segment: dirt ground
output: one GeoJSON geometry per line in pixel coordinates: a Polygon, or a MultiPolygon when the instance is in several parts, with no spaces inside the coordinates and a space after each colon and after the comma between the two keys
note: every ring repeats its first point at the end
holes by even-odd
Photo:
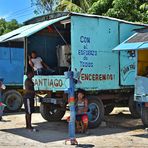
{"type": "Polygon", "coordinates": [[[105,121],[101,125],[101,126],[95,129],[89,129],[90,134],[89,136],[85,135],[77,134],[76,135],[79,145],[77,146],[65,145],[65,139],[68,138],[68,124],[65,119],[68,114],[65,115],[62,121],[58,122],[47,122],[41,117],[40,113],[33,113],[33,125],[39,129],[39,132],[31,132],[25,129],[24,112],[15,113],[7,114],[3,117],[3,121],[0,121],[0,148],[6,148],[10,147],[15,148],[29,148],[33,147],[38,148],[44,148],[48,147],[55,148],[59,148],[57,147],[64,148],[79,147],[88,148],[97,147],[95,148],[109,147],[109,148],[113,147],[117,148],[122,147],[120,148],[130,147],[148,148],[148,133],[143,126],[140,119],[132,119],[130,114],[128,108],[115,108],[111,115],[105,117],[105,121]]]}

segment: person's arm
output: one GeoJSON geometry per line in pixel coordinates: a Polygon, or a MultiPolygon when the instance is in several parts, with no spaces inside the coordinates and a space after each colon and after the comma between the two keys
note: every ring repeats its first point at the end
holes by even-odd
{"type": "Polygon", "coordinates": [[[45,67],[47,69],[49,69],[49,67],[45,62],[41,61],[41,62],[44,68],[45,67]]]}
{"type": "Polygon", "coordinates": [[[48,66],[45,62],[41,61],[41,62],[43,66],[44,67],[50,71],[52,72],[56,72],[48,66]]]}
{"type": "Polygon", "coordinates": [[[85,113],[87,113],[88,109],[88,101],[85,97],[85,107],[83,111],[85,113]]]}
{"type": "Polygon", "coordinates": [[[33,69],[34,65],[30,56],[29,57],[29,64],[33,69]]]}

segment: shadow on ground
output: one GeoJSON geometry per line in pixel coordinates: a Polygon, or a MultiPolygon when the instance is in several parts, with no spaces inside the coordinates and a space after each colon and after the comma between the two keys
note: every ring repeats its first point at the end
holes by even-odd
{"type": "MultiPolygon", "coordinates": [[[[39,132],[31,132],[24,128],[20,128],[6,129],[0,130],[1,131],[11,133],[17,135],[40,142],[45,143],[58,141],[67,139],[68,137],[68,123],[64,120],[63,120],[59,122],[45,122],[35,123],[34,126],[36,126],[37,129],[39,129],[39,132]]],[[[102,127],[99,127],[95,129],[89,129],[90,133],[91,136],[95,135],[96,136],[108,135],[113,134],[126,132],[130,130],[137,129],[143,129],[140,119],[134,119],[130,117],[132,116],[125,114],[119,114],[115,115],[105,116],[105,121],[106,125],[102,127]]],[[[83,144],[85,145],[80,145],[77,147],[86,147],[86,148],[90,146],[90,144],[83,144]]],[[[76,137],[85,137],[88,135],[85,135],[77,134],[76,137]]],[[[92,146],[93,148],[93,145],[92,146]]]]}
{"type": "Polygon", "coordinates": [[[95,147],[95,145],[89,144],[79,144],[75,147],[78,148],[91,148],[95,147]]]}
{"type": "Polygon", "coordinates": [[[132,135],[133,136],[143,138],[148,138],[148,133],[144,134],[132,135]]]}
{"type": "MultiPolygon", "coordinates": [[[[4,110],[4,115],[7,116],[16,115],[20,114],[24,114],[25,113],[25,109],[23,108],[22,107],[19,111],[13,112],[15,111],[4,110]]],[[[40,111],[39,106],[36,106],[35,109],[35,113],[39,113],[40,111]]]]}
{"type": "Polygon", "coordinates": [[[132,114],[126,114],[119,112],[121,113],[116,114],[112,114],[108,116],[105,116],[105,121],[107,125],[107,127],[113,128],[111,127],[120,128],[121,128],[129,130],[142,129],[145,127],[143,125],[141,119],[138,118],[138,119],[133,118],[131,115],[132,114]]]}

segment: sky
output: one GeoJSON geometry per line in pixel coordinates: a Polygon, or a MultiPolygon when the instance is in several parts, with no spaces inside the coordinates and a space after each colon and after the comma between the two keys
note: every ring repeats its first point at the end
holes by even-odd
{"type": "Polygon", "coordinates": [[[0,0],[0,18],[5,18],[7,22],[8,21],[12,21],[10,20],[15,19],[20,23],[22,23],[27,20],[33,17],[35,17],[35,13],[34,15],[33,11],[35,8],[36,7],[31,7],[31,0],[0,0]]]}

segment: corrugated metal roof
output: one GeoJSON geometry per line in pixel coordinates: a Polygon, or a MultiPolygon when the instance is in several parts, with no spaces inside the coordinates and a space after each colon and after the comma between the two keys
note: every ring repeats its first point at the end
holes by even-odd
{"type": "Polygon", "coordinates": [[[126,43],[130,43],[141,42],[146,42],[147,41],[148,43],[148,32],[144,33],[139,33],[137,34],[133,37],[129,39],[126,43]]]}
{"type": "MultiPolygon", "coordinates": [[[[99,18],[107,19],[120,22],[123,23],[136,25],[140,25],[143,26],[148,27],[148,24],[144,24],[139,22],[140,23],[126,21],[124,20],[119,19],[106,16],[96,15],[91,14],[79,13],[73,12],[69,12],[69,15],[67,12],[66,11],[65,16],[66,14],[67,13],[67,16],[82,16],[86,17],[99,18]]],[[[52,14],[54,13],[50,14],[51,13],[47,14],[35,17],[24,22],[27,22],[38,18],[39,17],[44,17],[50,15],[54,15],[52,14]]],[[[55,14],[57,15],[59,13],[59,14],[64,12],[58,12],[58,13],[55,14]]]]}
{"type": "Polygon", "coordinates": [[[4,42],[12,40],[16,40],[21,38],[28,37],[37,32],[47,27],[52,24],[56,23],[57,22],[65,19],[69,17],[67,16],[63,16],[65,17],[56,18],[58,19],[53,19],[51,20],[38,23],[27,25],[15,30],[0,37],[0,42],[4,42]]]}
{"type": "Polygon", "coordinates": [[[23,22],[25,25],[32,24],[45,21],[49,20],[54,19],[65,16],[68,16],[69,12],[55,12],[53,13],[46,14],[42,15],[39,15],[35,17],[29,19],[23,22]]]}
{"type": "Polygon", "coordinates": [[[119,19],[106,16],[97,15],[89,14],[79,13],[73,12],[68,15],[71,15],[82,16],[89,17],[98,18],[102,18],[111,20],[120,22],[123,23],[121,22],[128,24],[139,25],[143,26],[148,27],[148,24],[144,24],[139,22],[140,23],[136,22],[132,22],[119,19]]]}
{"type": "Polygon", "coordinates": [[[115,47],[113,50],[137,50],[148,49],[148,32],[143,32],[145,33],[136,33],[122,43],[115,47]]]}
{"type": "Polygon", "coordinates": [[[1,36],[0,37],[0,42],[1,42],[13,36],[17,35],[26,30],[35,26],[36,25],[38,24],[29,24],[31,25],[24,26],[17,29],[8,33],[1,36]]]}

